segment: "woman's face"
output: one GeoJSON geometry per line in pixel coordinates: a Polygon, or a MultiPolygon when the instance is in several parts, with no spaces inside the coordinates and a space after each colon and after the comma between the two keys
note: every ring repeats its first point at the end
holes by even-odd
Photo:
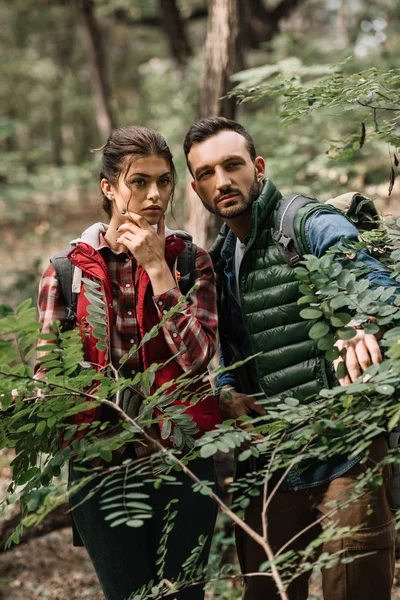
{"type": "Polygon", "coordinates": [[[122,222],[126,220],[121,213],[125,210],[135,213],[146,218],[150,225],[157,225],[166,212],[172,191],[172,174],[169,164],[165,158],[153,155],[144,157],[133,157],[127,169],[123,171],[116,186],[111,188],[112,192],[112,217],[122,222]]]}

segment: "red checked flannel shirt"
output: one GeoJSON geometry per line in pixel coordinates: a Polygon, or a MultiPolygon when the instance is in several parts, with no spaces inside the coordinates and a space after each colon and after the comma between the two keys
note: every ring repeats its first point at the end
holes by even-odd
{"type": "MultiPolygon", "coordinates": [[[[179,355],[175,358],[184,371],[205,369],[216,350],[217,317],[215,283],[215,279],[210,257],[203,249],[197,247],[196,258],[196,269],[201,273],[198,281],[199,289],[191,294],[189,302],[178,312],[171,316],[163,326],[163,333],[172,355],[179,355]]],[[[118,369],[120,359],[130,350],[131,346],[140,342],[135,308],[136,304],[135,275],[136,260],[124,252],[119,253],[112,250],[100,232],[98,249],[106,263],[112,280],[113,290],[113,306],[116,317],[115,324],[112,329],[111,350],[111,359],[114,366],[118,369]]],[[[40,282],[38,302],[39,318],[42,323],[42,333],[51,333],[51,323],[55,320],[63,321],[66,316],[66,308],[58,288],[54,267],[51,263],[44,273],[40,282]]],[[[160,318],[178,303],[181,292],[177,286],[161,294],[152,296],[160,318]]],[[[136,373],[140,368],[140,357],[135,353],[123,367],[123,373],[128,377],[136,373]]],[[[43,373],[37,364],[35,376],[40,377],[43,373]]]]}

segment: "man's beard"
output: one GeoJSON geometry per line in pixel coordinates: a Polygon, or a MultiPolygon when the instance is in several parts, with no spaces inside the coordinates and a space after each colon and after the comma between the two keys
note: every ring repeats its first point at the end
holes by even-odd
{"type": "Polygon", "coordinates": [[[252,204],[258,197],[260,193],[260,183],[255,172],[254,180],[245,196],[240,190],[233,188],[228,188],[213,199],[213,206],[208,206],[203,201],[203,204],[207,210],[211,213],[221,217],[224,219],[231,219],[239,216],[246,212],[252,204]],[[225,206],[219,209],[218,200],[224,196],[232,193],[239,195],[243,200],[237,205],[237,199],[235,198],[232,206],[225,206]]]}

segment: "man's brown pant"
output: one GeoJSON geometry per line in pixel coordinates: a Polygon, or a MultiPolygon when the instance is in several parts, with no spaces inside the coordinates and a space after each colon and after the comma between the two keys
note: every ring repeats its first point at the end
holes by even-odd
{"type": "MultiPolygon", "coordinates": [[[[358,464],[342,476],[326,484],[310,489],[298,491],[276,491],[267,510],[268,539],[275,553],[298,533],[309,526],[308,530],[291,543],[289,548],[298,551],[303,549],[325,529],[334,522],[337,527],[350,527],[361,526],[357,532],[341,536],[338,540],[325,542],[321,552],[334,553],[343,550],[342,558],[366,554],[343,564],[339,562],[330,568],[323,568],[323,588],[324,600],[390,600],[394,570],[395,520],[390,510],[390,468],[386,466],[383,473],[384,483],[375,492],[366,488],[361,496],[332,513],[331,501],[342,502],[353,493],[356,479],[366,468],[380,461],[387,454],[387,441],[382,435],[373,442],[367,465],[358,464]],[[321,523],[311,526],[322,515],[328,515],[321,523]]],[[[236,532],[237,547],[242,573],[258,572],[260,564],[267,560],[264,551],[239,527],[236,532]]],[[[242,600],[274,600],[280,598],[274,580],[268,576],[245,577],[245,587],[242,600]]],[[[262,496],[251,498],[251,503],[245,511],[245,521],[261,535],[262,496]]],[[[294,579],[287,590],[290,600],[307,600],[310,571],[294,579]]]]}

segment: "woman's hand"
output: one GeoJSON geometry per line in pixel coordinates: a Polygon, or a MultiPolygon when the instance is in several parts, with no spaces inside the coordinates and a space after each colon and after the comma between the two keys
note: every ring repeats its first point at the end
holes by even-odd
{"type": "Polygon", "coordinates": [[[123,224],[118,227],[119,236],[117,242],[123,244],[132,254],[138,263],[148,272],[149,269],[165,268],[166,264],[164,255],[165,249],[165,223],[163,217],[157,226],[157,231],[155,231],[145,218],[130,211],[129,216],[131,220],[123,224]]]}
{"type": "Polygon", "coordinates": [[[117,243],[123,244],[132,254],[136,260],[138,264],[142,266],[148,274],[152,284],[154,296],[164,293],[177,285],[166,262],[165,257],[165,227],[164,216],[157,225],[157,231],[155,231],[145,218],[129,211],[130,221],[123,224],[118,227],[118,231],[121,235],[117,238],[117,243]]]}
{"type": "MultiPolygon", "coordinates": [[[[371,334],[365,334],[363,330],[358,330],[356,336],[348,340],[338,340],[335,345],[339,351],[346,349],[345,363],[348,375],[338,381],[342,385],[347,385],[353,382],[372,364],[379,364],[382,360],[382,356],[376,336],[371,334]]],[[[338,358],[333,364],[336,371],[340,362],[344,362],[342,358],[338,358]]]]}

